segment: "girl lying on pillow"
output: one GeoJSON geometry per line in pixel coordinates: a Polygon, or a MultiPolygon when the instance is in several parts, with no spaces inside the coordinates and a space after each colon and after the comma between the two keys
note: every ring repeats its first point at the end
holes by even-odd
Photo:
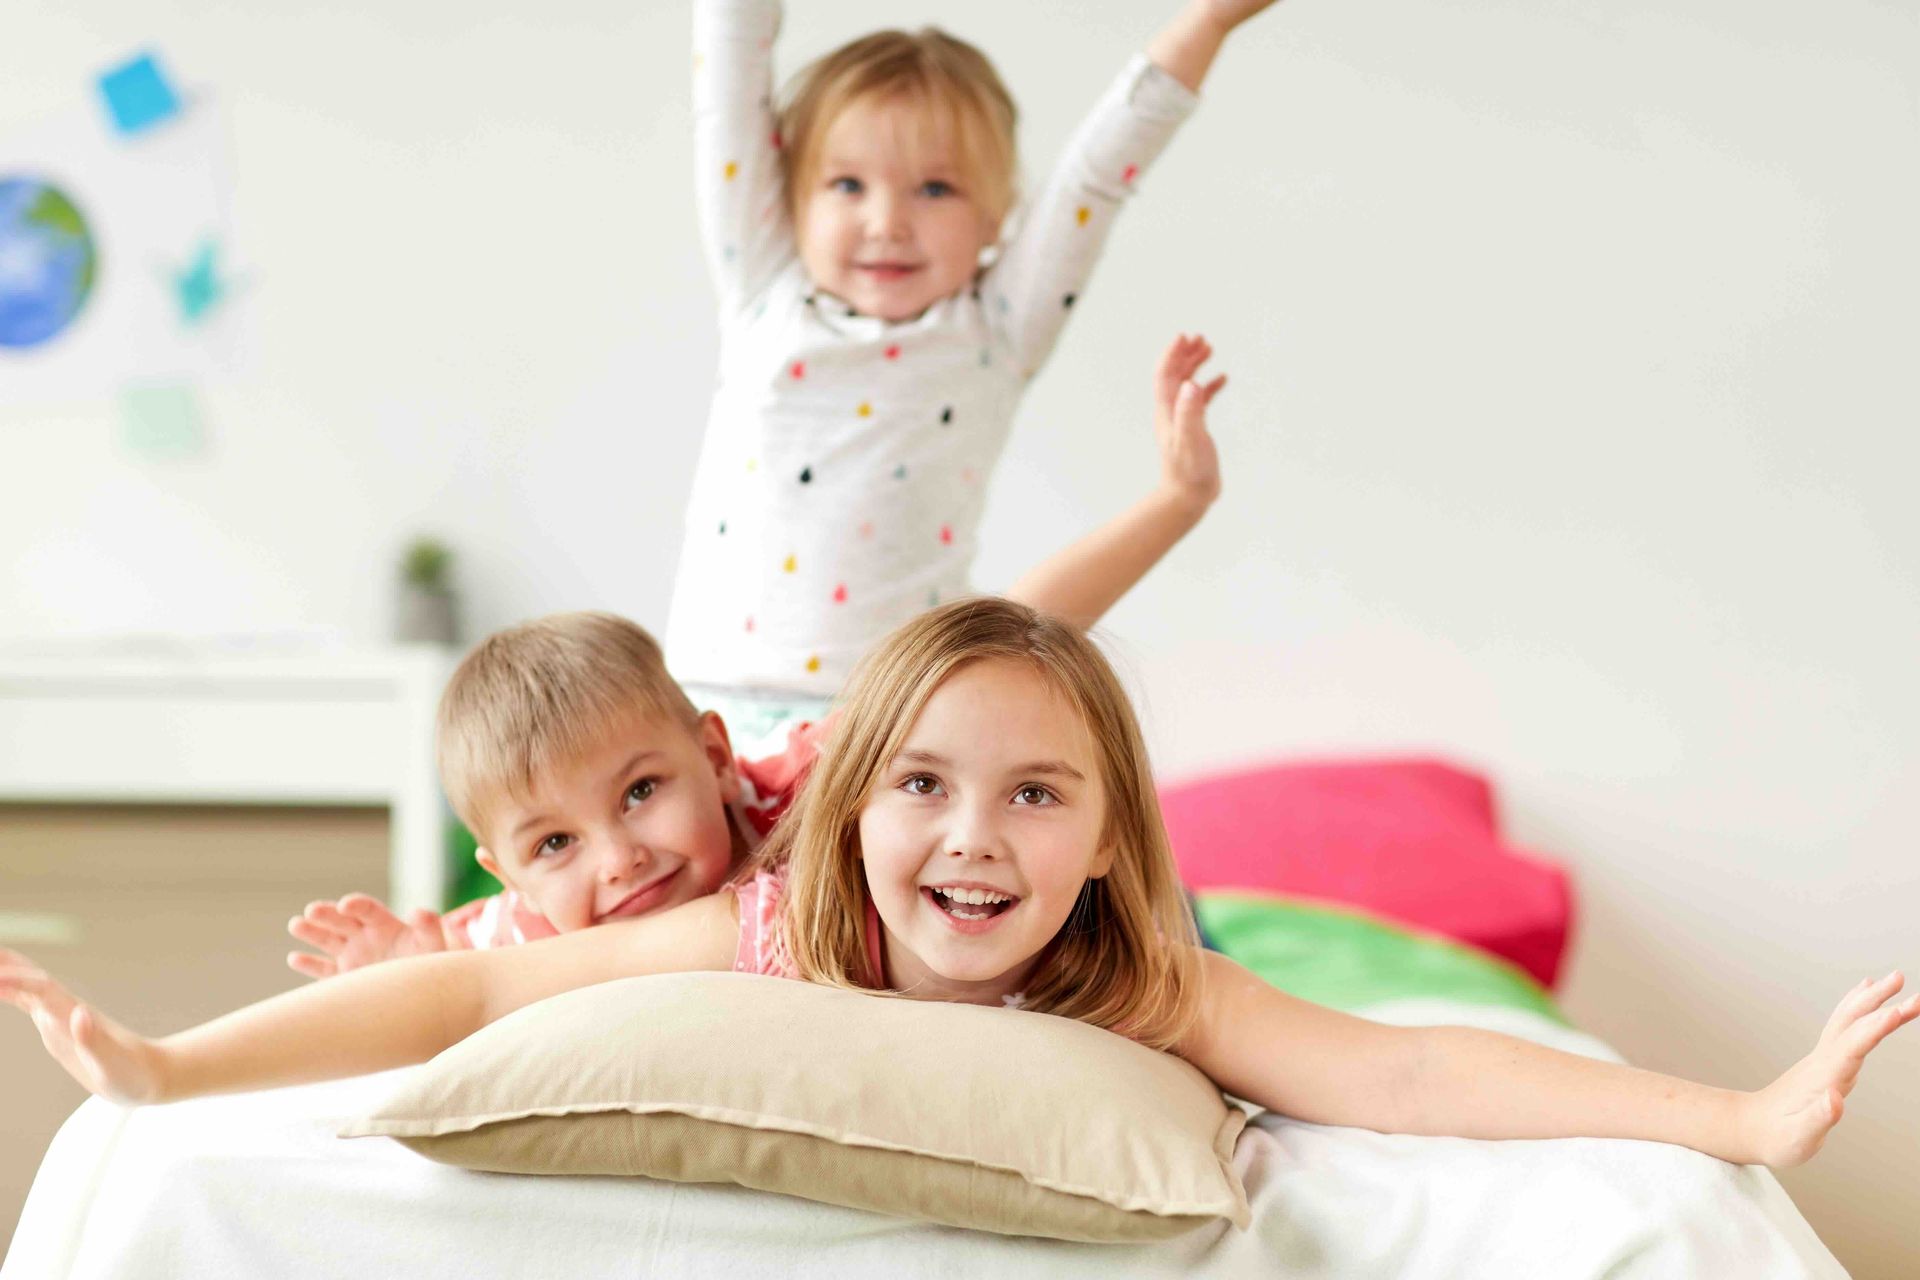
{"type": "Polygon", "coordinates": [[[89,1090],[131,1104],[346,1076],[422,1061],[512,1010],[568,989],[648,973],[731,968],[929,1000],[1018,1005],[1091,1023],[1185,1057],[1230,1093],[1301,1120],[1385,1131],[1489,1138],[1628,1137],[1682,1144],[1730,1161],[1785,1166],[1808,1160],[1835,1124],[1864,1059],[1888,1034],[1920,1015],[1920,997],[1893,1004],[1900,974],[1862,983],[1844,997],[1808,1056],[1756,1093],[1720,1089],[1462,1027],[1392,1028],[1331,1011],[1275,990],[1223,956],[1195,947],[1132,710],[1109,665],[1081,632],[1011,601],[956,601],[900,627],[862,666],[812,780],[738,885],[658,915],[585,930],[506,951],[449,952],[383,963],[262,1002],[178,1035],[151,1041],[96,1013],[19,955],[0,951],[0,996],[32,1016],[48,1051],[89,1090]]]}

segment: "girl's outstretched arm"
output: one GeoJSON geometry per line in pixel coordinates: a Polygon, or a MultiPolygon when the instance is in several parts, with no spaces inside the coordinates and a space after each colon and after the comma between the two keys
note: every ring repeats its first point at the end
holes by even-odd
{"type": "Polygon", "coordinates": [[[506,950],[447,952],[377,964],[277,996],[172,1036],[150,1040],[97,1013],[20,954],[0,949],[0,998],[31,1016],[49,1053],[90,1092],[120,1103],[145,1103],[346,1077],[423,1061],[514,1009],[571,989],[629,976],[731,967],[738,935],[735,895],[723,892],[654,916],[613,923],[506,950]]]}
{"type": "Polygon", "coordinates": [[[1153,492],[1132,507],[1034,567],[1006,592],[1007,597],[1054,615],[1081,628],[1091,627],[1199,522],[1220,492],[1220,471],[1216,449],[1206,423],[1206,409],[1226,382],[1224,374],[1202,384],[1195,377],[1213,350],[1202,336],[1178,337],[1163,354],[1154,376],[1155,428],[1160,460],[1160,480],[1153,492]]]}
{"type": "Polygon", "coordinates": [[[1222,44],[1234,28],[1273,4],[1277,0],[1187,0],[1177,15],[1147,46],[1149,60],[1197,94],[1222,44]]]}
{"type": "Polygon", "coordinates": [[[1811,1053],[1767,1088],[1752,1093],[1719,1089],[1644,1070],[1567,1054],[1503,1035],[1456,1027],[1396,1028],[1374,1024],[1287,996],[1225,958],[1208,952],[1203,1013],[1179,1051],[1228,1092],[1302,1120],[1389,1132],[1485,1138],[1622,1137],[1680,1144],[1733,1162],[1791,1166],[1812,1157],[1838,1119],[1865,1057],[1888,1035],[1920,1014],[1920,996],[1892,1004],[1902,980],[1897,973],[1857,987],[1842,1000],[1811,1053]]]}

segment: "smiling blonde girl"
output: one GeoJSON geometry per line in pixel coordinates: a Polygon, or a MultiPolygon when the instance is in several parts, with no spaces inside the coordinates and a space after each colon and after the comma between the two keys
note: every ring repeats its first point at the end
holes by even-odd
{"type": "Polygon", "coordinates": [[[1183,120],[1228,33],[1274,0],[1189,0],[1101,98],[1016,220],[1015,102],[985,55],[944,31],[878,31],[806,66],[776,104],[771,56],[782,13],[778,0],[698,0],[695,6],[694,98],[696,189],[703,240],[722,315],[718,380],[690,499],[666,634],[668,663],[698,705],[721,710],[737,730],[819,716],[859,656],[895,626],[924,609],[966,593],[986,489],[1020,399],[1079,300],[1115,217],[1183,120]]]}
{"type": "Polygon", "coordinates": [[[1566,1054],[1498,1034],[1453,1027],[1382,1026],[1295,999],[1190,940],[1135,721],[1110,667],[1079,631],[1007,600],[963,600],[935,610],[891,635],[858,676],[815,779],[789,813],[775,848],[743,884],[650,918],[608,924],[515,949],[426,955],[374,966],[264,1002],[166,1040],[148,1040],[96,1014],[21,956],[0,951],[0,997],[30,1014],[49,1052],[90,1091],[122,1101],[152,1101],[355,1074],[423,1060],[512,1010],[559,992],[625,976],[729,967],[933,1000],[1014,1004],[1092,1023],[1180,1054],[1232,1094],[1302,1120],[1395,1132],[1488,1138],[1627,1137],[1681,1144],[1733,1162],[1794,1165],[1811,1157],[1831,1130],[1869,1052],[1920,1012],[1920,997],[1896,1003],[1900,974],[1861,983],[1841,1001],[1810,1053],[1764,1089],[1745,1093],[1566,1054]]]}

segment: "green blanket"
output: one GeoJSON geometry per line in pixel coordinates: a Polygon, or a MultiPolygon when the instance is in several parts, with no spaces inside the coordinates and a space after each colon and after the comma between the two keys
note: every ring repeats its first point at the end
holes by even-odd
{"type": "Polygon", "coordinates": [[[1517,966],[1476,948],[1435,935],[1415,932],[1352,908],[1244,891],[1209,891],[1195,896],[1198,921],[1220,951],[1284,991],[1333,1008],[1355,1010],[1399,999],[1434,998],[1525,1010],[1567,1024],[1549,992],[1517,966]]]}

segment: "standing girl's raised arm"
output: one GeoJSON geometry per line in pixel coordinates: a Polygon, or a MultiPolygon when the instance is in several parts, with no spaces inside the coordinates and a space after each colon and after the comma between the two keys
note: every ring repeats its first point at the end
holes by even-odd
{"type": "Polygon", "coordinates": [[[1812,1052],[1768,1087],[1752,1093],[1720,1089],[1641,1069],[1567,1054],[1503,1035],[1460,1027],[1397,1028],[1373,1024],[1284,994],[1220,955],[1207,953],[1201,1014],[1176,1050],[1228,1092],[1298,1119],[1386,1132],[1483,1138],[1621,1137],[1675,1143],[1733,1162],[1787,1166],[1809,1159],[1838,1119],[1864,1059],[1885,1037],[1920,1014],[1920,997],[1891,1004],[1902,983],[1899,973],[1859,985],[1842,1000],[1812,1052]]]}
{"type": "Polygon", "coordinates": [[[772,102],[772,48],[782,15],[779,0],[695,0],[694,15],[693,93],[695,193],[704,250],[725,317],[741,311],[795,255],[793,234],[785,206],[780,148],[772,102]]]}
{"type": "Polygon", "coordinates": [[[513,1010],[564,991],[628,976],[732,967],[738,935],[735,895],[722,892],[655,916],[613,923],[510,949],[440,953],[377,964],[266,1000],[173,1036],[150,1040],[96,1013],[23,956],[0,949],[0,998],[31,1016],[49,1053],[90,1092],[123,1103],[156,1102],[350,1076],[423,1061],[513,1010]]]}
{"type": "Polygon", "coordinates": [[[1025,205],[1019,226],[984,281],[990,318],[999,328],[1029,377],[1044,363],[1087,282],[1118,210],[1197,103],[1197,93],[1219,49],[1232,30],[1276,0],[1187,0],[1175,17],[1123,71],[1069,141],[1044,184],[1025,205]]]}

